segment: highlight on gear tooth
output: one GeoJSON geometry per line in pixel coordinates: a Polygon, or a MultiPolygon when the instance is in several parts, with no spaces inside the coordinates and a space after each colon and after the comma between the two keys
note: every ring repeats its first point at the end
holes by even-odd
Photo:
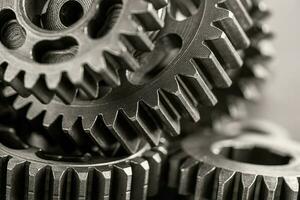
{"type": "Polygon", "coordinates": [[[253,129],[239,132],[238,134],[222,134],[207,129],[204,131],[193,134],[182,140],[178,151],[169,156],[169,176],[168,187],[176,189],[178,195],[184,199],[227,199],[248,200],[271,199],[269,200],[282,199],[299,199],[299,163],[300,165],[299,155],[300,151],[299,144],[286,137],[282,137],[271,133],[257,132],[253,129]]]}
{"type": "Polygon", "coordinates": [[[201,111],[203,107],[208,107],[210,111],[218,100],[213,88],[228,88],[233,83],[228,72],[234,69],[239,70],[243,63],[239,50],[245,49],[250,45],[250,41],[246,33],[252,23],[249,11],[237,0],[220,1],[216,0],[210,1],[206,0],[196,1],[192,9],[188,1],[181,4],[174,0],[169,2],[169,11],[165,13],[165,26],[159,31],[155,33],[154,48],[151,52],[135,52],[135,56],[142,64],[141,68],[134,72],[128,72],[123,83],[117,88],[102,90],[103,97],[94,100],[79,92],[77,97],[69,106],[57,99],[54,99],[46,105],[42,103],[33,96],[25,97],[19,96],[14,103],[16,110],[27,108],[27,118],[31,120],[38,118],[49,131],[62,132],[69,136],[77,143],[88,144],[81,141],[95,144],[100,150],[112,144],[120,145],[130,153],[135,153],[142,142],[146,141],[153,146],[157,145],[162,135],[166,133],[172,136],[178,136],[182,131],[182,125],[184,121],[198,122],[203,117],[201,111]]]}
{"type": "Polygon", "coordinates": [[[33,95],[44,103],[48,103],[56,96],[68,104],[72,102],[79,90],[89,98],[95,99],[101,96],[100,91],[108,85],[112,87],[121,85],[119,71],[137,71],[141,65],[133,55],[134,51],[145,52],[151,51],[154,47],[153,40],[156,34],[164,25],[165,8],[167,4],[167,0],[138,0],[57,0],[45,0],[38,4],[32,0],[8,1],[1,2],[0,9],[0,23],[1,37],[0,57],[1,79],[13,87],[21,95],[25,97],[33,95]]]}
{"type": "Polygon", "coordinates": [[[26,133],[21,130],[15,129],[5,125],[0,126],[1,135],[6,135],[0,138],[1,141],[0,150],[1,176],[0,199],[37,199],[41,200],[52,199],[70,200],[89,199],[97,199],[140,200],[149,197],[154,197],[159,193],[161,185],[160,181],[165,165],[167,153],[167,143],[163,140],[157,148],[151,148],[147,145],[143,145],[137,153],[130,156],[125,156],[121,154],[107,158],[88,154],[82,155],[75,151],[72,155],[65,152],[61,153],[53,145],[47,136],[34,132],[26,133]],[[44,136],[44,146],[37,146],[42,144],[42,136],[44,136]],[[23,135],[29,134],[28,137],[23,135]],[[24,136],[27,140],[25,142],[24,136]]]}

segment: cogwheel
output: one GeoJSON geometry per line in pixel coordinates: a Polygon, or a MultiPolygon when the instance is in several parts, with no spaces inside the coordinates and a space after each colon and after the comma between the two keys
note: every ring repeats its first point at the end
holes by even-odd
{"type": "Polygon", "coordinates": [[[269,135],[258,133],[253,130],[244,131],[240,134],[231,135],[227,134],[219,134],[210,130],[206,130],[190,136],[182,141],[180,149],[170,157],[169,170],[169,187],[173,188],[177,188],[178,193],[184,197],[188,197],[196,200],[205,199],[228,200],[226,199],[247,200],[256,200],[267,199],[269,200],[282,199],[290,200],[299,198],[299,164],[300,162],[299,157],[300,153],[299,144],[282,137],[274,137],[269,135]]]}
{"type": "Polygon", "coordinates": [[[77,141],[81,138],[87,138],[97,144],[100,149],[111,147],[111,143],[119,143],[130,153],[136,152],[141,142],[146,139],[151,145],[157,145],[161,136],[166,130],[173,135],[181,133],[181,125],[183,120],[188,119],[194,121],[200,121],[200,107],[213,106],[218,101],[212,91],[213,87],[227,88],[232,84],[226,70],[240,68],[242,64],[242,59],[237,50],[249,47],[249,39],[245,32],[249,29],[252,23],[247,11],[240,0],[231,0],[223,1],[215,0],[179,1],[171,0],[165,19],[165,27],[158,33],[154,50],[148,53],[136,52],[135,56],[143,66],[139,71],[127,73],[121,86],[108,91],[100,98],[96,100],[91,100],[83,95],[79,95],[71,105],[66,105],[55,99],[47,105],[42,104],[33,97],[24,98],[20,97],[15,101],[14,106],[17,110],[27,108],[27,118],[32,119],[40,118],[47,129],[54,130],[61,129],[77,141]]]}
{"type": "Polygon", "coordinates": [[[133,52],[146,52],[154,49],[153,39],[156,35],[156,31],[163,27],[164,23],[166,0],[61,0],[57,1],[51,0],[44,0],[37,3],[33,0],[7,0],[0,3],[0,64],[1,78],[13,87],[24,97],[34,94],[42,103],[47,103],[56,95],[66,103],[70,103],[74,98],[78,89],[89,98],[95,98],[99,96],[99,90],[102,90],[102,85],[116,86],[120,84],[119,71],[136,71],[141,67],[137,59],[133,57],[133,52]]]}
{"type": "Polygon", "coordinates": [[[89,155],[71,155],[50,153],[33,146],[34,141],[38,140],[42,141],[33,134],[30,140],[32,144],[25,144],[23,139],[19,137],[20,133],[14,129],[9,127],[1,126],[0,164],[1,162],[0,199],[32,199],[45,200],[52,199],[69,200],[90,199],[109,200],[107,199],[126,200],[142,200],[156,195],[160,188],[160,179],[167,154],[166,145],[163,141],[158,147],[150,149],[149,145],[144,145],[136,154],[129,156],[125,156],[119,155],[115,157],[105,158],[100,156],[96,157],[89,155]]]}

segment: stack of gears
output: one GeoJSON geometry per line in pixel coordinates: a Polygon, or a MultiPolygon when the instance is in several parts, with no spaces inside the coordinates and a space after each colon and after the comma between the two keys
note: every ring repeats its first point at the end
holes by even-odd
{"type": "Polygon", "coordinates": [[[21,200],[147,200],[178,200],[182,199],[233,200],[260,200],[299,199],[300,157],[299,145],[289,140],[284,131],[273,125],[245,120],[245,104],[258,99],[263,85],[270,73],[267,65],[272,57],[272,49],[270,44],[273,34],[265,23],[270,13],[264,1],[259,0],[41,0],[0,0],[0,76],[1,80],[0,141],[0,199],[21,200]]]}

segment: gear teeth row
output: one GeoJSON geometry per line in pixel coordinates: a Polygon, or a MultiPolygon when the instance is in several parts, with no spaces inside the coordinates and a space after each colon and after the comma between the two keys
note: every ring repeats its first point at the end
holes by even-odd
{"type": "MultiPolygon", "coordinates": [[[[147,140],[151,145],[157,145],[161,136],[166,130],[173,135],[177,135],[181,132],[182,126],[182,121],[188,118],[195,122],[199,121],[201,117],[199,111],[199,107],[206,106],[215,106],[217,102],[217,98],[212,90],[214,87],[221,88],[228,88],[233,83],[228,75],[227,70],[232,69],[239,69],[242,65],[242,59],[237,50],[249,46],[249,39],[240,24],[236,19],[236,11],[231,12],[223,8],[215,7],[218,3],[210,5],[217,12],[212,16],[208,15],[211,21],[207,35],[204,40],[204,45],[194,43],[193,47],[189,47],[193,52],[190,60],[184,64],[185,72],[174,75],[174,79],[167,89],[158,89],[156,102],[139,101],[134,109],[134,113],[125,109],[117,110],[114,115],[115,117],[108,120],[105,115],[98,113],[90,121],[85,118],[91,118],[80,113],[79,115],[83,117],[71,116],[67,113],[62,113],[60,118],[48,113],[49,105],[43,105],[30,97],[26,98],[19,97],[14,104],[14,107],[19,110],[24,107],[28,107],[27,118],[33,119],[43,115],[43,123],[47,129],[57,130],[54,127],[64,130],[62,131],[67,135],[85,151],[88,146],[97,146],[100,151],[106,151],[108,146],[119,144],[130,153],[136,152],[143,140],[147,140]],[[34,109],[41,108],[39,113],[34,109]],[[81,145],[79,141],[85,141],[81,145]],[[201,52],[201,56],[197,55],[201,52]],[[85,143],[90,145],[83,145],[85,143]]],[[[195,40],[203,41],[203,36],[200,34],[195,34],[195,40]]],[[[163,1],[158,5],[164,5],[163,1]]]]}
{"type": "Polygon", "coordinates": [[[38,199],[42,200],[51,199],[71,200],[88,199],[99,199],[138,200],[157,195],[161,185],[160,181],[164,160],[166,157],[166,147],[160,145],[160,148],[146,151],[141,157],[132,158],[112,165],[108,164],[99,166],[95,165],[92,167],[83,167],[79,165],[69,167],[52,165],[46,165],[7,156],[1,156],[1,188],[0,195],[2,199],[8,198],[13,199],[38,199]]]}
{"type": "Polygon", "coordinates": [[[155,47],[150,36],[146,32],[150,33],[161,29],[164,25],[164,21],[158,15],[159,10],[166,6],[168,2],[164,0],[154,1],[146,1],[142,0],[137,2],[128,3],[129,9],[132,12],[130,17],[123,17],[124,24],[120,26],[119,41],[111,50],[99,52],[100,56],[96,58],[92,58],[84,63],[75,70],[67,70],[59,74],[55,73],[49,74],[35,74],[35,72],[26,72],[26,70],[17,69],[13,66],[4,60],[1,60],[1,76],[3,80],[11,85],[22,97],[27,97],[32,94],[38,98],[42,103],[47,104],[56,96],[60,98],[64,103],[69,104],[73,101],[76,96],[78,89],[82,91],[89,97],[95,100],[99,95],[99,80],[104,81],[111,86],[116,86],[120,85],[120,80],[118,70],[125,67],[127,70],[134,71],[140,69],[139,62],[132,56],[134,50],[143,51],[151,51],[155,47]]]}
{"type": "MultiPolygon", "coordinates": [[[[214,158],[213,153],[210,154],[211,149],[202,149],[205,153],[198,155],[191,155],[187,146],[182,145],[182,149],[177,151],[170,155],[168,169],[168,187],[171,188],[176,189],[179,195],[182,195],[183,199],[196,199],[194,200],[204,199],[225,200],[225,199],[248,200],[263,200],[288,199],[299,199],[299,174],[296,169],[298,164],[292,164],[289,166],[294,173],[286,173],[282,171],[277,171],[280,175],[272,175],[268,171],[268,167],[262,167],[265,169],[255,170],[255,164],[247,164],[230,160],[227,163],[227,158],[221,158],[225,159],[224,168],[220,161],[215,162],[218,157],[214,158]],[[215,165],[209,163],[211,163],[218,163],[215,165]]],[[[195,139],[201,139],[206,140],[209,136],[202,136],[198,132],[198,135],[188,139],[189,142],[195,141],[195,139]]],[[[262,141],[269,140],[268,136],[260,136],[252,141],[262,141]]],[[[214,143],[214,140],[207,139],[207,148],[214,143]]],[[[297,145],[295,144],[289,151],[297,151],[297,145]]],[[[222,136],[226,142],[229,138],[235,140],[234,137],[222,136]]],[[[266,149],[271,145],[279,143],[271,143],[266,145],[266,149]]],[[[201,142],[202,145],[206,145],[205,142],[201,142]]],[[[196,148],[194,143],[192,148],[196,148]]],[[[286,168],[282,164],[280,167],[286,168]]],[[[256,137],[255,134],[250,137],[256,137]]],[[[260,164],[256,166],[261,168],[260,164]]],[[[298,154],[295,152],[294,156],[298,154]]],[[[216,137],[220,136],[212,136],[216,137]]]]}

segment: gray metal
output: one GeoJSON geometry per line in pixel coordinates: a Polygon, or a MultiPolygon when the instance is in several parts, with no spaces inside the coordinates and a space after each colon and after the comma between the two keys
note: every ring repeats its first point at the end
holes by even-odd
{"type": "Polygon", "coordinates": [[[46,156],[45,150],[40,150],[33,146],[27,144],[21,145],[24,141],[16,136],[18,133],[13,128],[2,126],[0,128],[1,135],[5,135],[6,139],[1,138],[0,152],[1,174],[1,178],[0,199],[35,199],[42,200],[51,199],[70,200],[89,199],[106,200],[110,199],[125,200],[140,200],[157,195],[161,186],[160,180],[167,153],[166,143],[164,141],[157,147],[151,149],[148,145],[144,145],[136,154],[129,156],[118,156],[106,158],[100,156],[92,157],[85,155],[69,156],[65,154],[57,154],[52,157],[46,156]],[[78,160],[74,158],[83,158],[78,160]]]}
{"type": "Polygon", "coordinates": [[[300,162],[299,158],[300,152],[299,144],[284,137],[277,137],[271,134],[263,134],[255,132],[254,130],[242,131],[236,135],[221,134],[209,130],[201,131],[183,140],[179,149],[170,159],[169,163],[169,186],[178,189],[178,193],[191,199],[227,199],[246,200],[267,199],[274,200],[279,198],[286,199],[298,199],[299,195],[299,186],[298,179],[300,175],[300,162]]]}
{"type": "Polygon", "coordinates": [[[47,103],[56,95],[66,103],[71,103],[77,93],[77,88],[90,98],[98,98],[103,85],[115,86],[120,84],[119,70],[137,71],[141,66],[133,56],[132,51],[151,51],[154,47],[152,40],[155,32],[163,26],[164,11],[163,7],[167,5],[166,0],[152,0],[148,1],[140,0],[112,0],[97,0],[93,1],[83,0],[70,1],[64,0],[59,1],[47,0],[36,1],[32,0],[3,0],[0,4],[1,31],[0,56],[1,79],[13,86],[22,96],[35,95],[42,103],[47,103]],[[66,55],[67,59],[48,59],[53,52],[58,52],[66,55]]]}
{"type": "Polygon", "coordinates": [[[250,41],[246,34],[252,23],[249,19],[250,15],[240,1],[230,0],[225,2],[216,0],[212,1],[192,1],[196,4],[189,4],[190,0],[177,6],[178,1],[171,1],[165,21],[165,27],[157,34],[154,51],[147,53],[136,52],[136,58],[142,63],[142,67],[134,73],[129,72],[123,77],[122,86],[112,89],[104,90],[102,98],[91,100],[83,95],[79,96],[71,105],[66,105],[56,98],[47,105],[42,104],[34,97],[23,98],[19,97],[13,105],[17,110],[28,106],[27,118],[31,119],[41,117],[46,128],[55,130],[60,129],[75,139],[75,143],[78,138],[92,138],[92,142],[97,144],[101,150],[111,146],[111,140],[120,144],[130,153],[136,152],[141,142],[146,140],[152,145],[157,145],[162,134],[166,131],[177,136],[181,131],[182,120],[188,119],[194,122],[199,121],[202,107],[213,107],[218,101],[212,90],[214,88],[228,88],[232,82],[227,72],[233,69],[239,69],[242,64],[242,59],[238,52],[239,49],[247,48],[250,41]],[[235,8],[230,11],[222,7],[235,8]]]}

